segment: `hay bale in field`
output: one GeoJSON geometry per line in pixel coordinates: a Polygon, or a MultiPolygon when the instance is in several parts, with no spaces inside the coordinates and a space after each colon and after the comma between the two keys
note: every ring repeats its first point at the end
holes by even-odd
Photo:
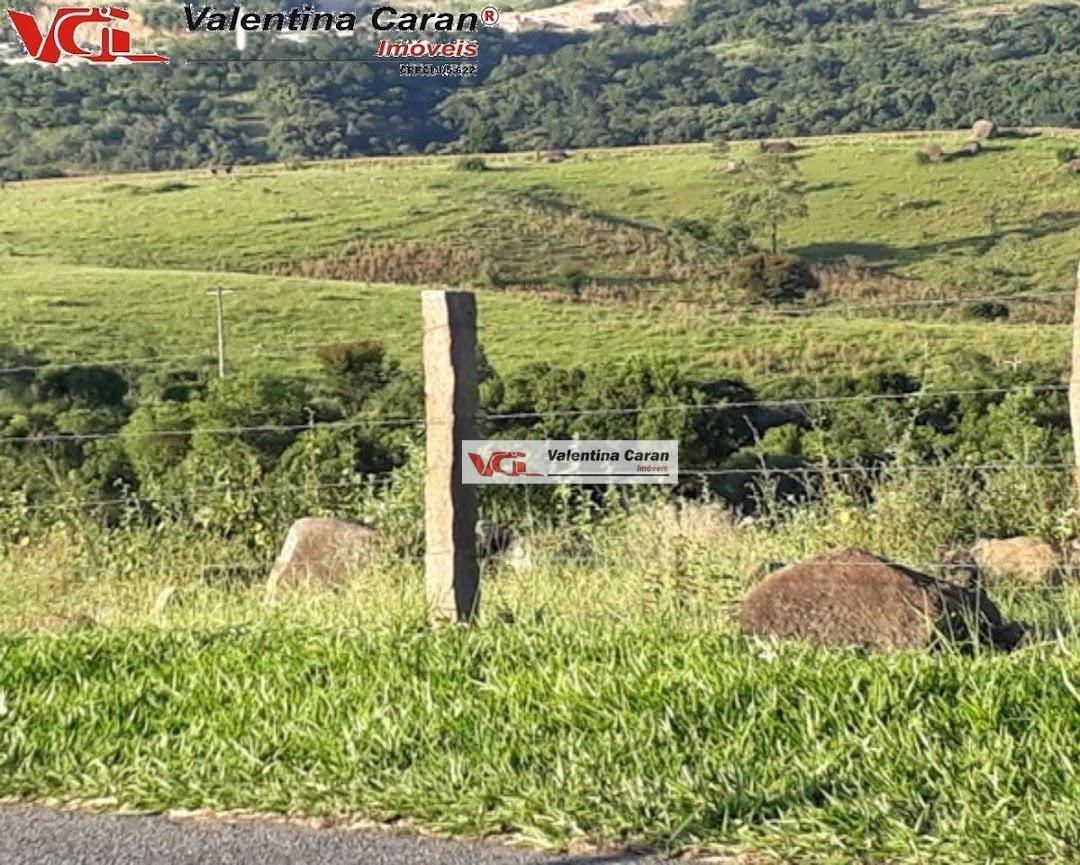
{"type": "Polygon", "coordinates": [[[1073,159],[1064,163],[1064,167],[1066,171],[1072,174],[1080,174],[1080,159],[1073,159]]]}
{"type": "Polygon", "coordinates": [[[986,119],[980,119],[975,122],[972,127],[972,133],[975,138],[981,140],[986,140],[996,137],[998,130],[996,125],[993,121],[986,119]]]}
{"type": "Polygon", "coordinates": [[[976,156],[981,153],[983,148],[981,143],[977,140],[971,140],[964,143],[957,151],[956,155],[960,156],[969,157],[976,156]]]}
{"type": "Polygon", "coordinates": [[[571,157],[565,150],[559,149],[554,149],[543,151],[538,154],[538,160],[548,163],[558,163],[566,160],[571,157]]]}
{"type": "Polygon", "coordinates": [[[744,634],[801,640],[821,646],[854,646],[884,651],[929,648],[945,640],[961,643],[982,642],[1004,649],[1014,648],[1023,637],[1023,626],[1005,621],[996,606],[979,592],[938,580],[857,549],[839,549],[782,568],[765,578],[745,595],[739,610],[740,627],[744,634]]]}
{"type": "Polygon", "coordinates": [[[975,543],[971,550],[972,557],[979,568],[996,577],[1016,577],[1028,584],[1046,584],[1054,582],[1060,578],[1064,557],[1059,549],[1043,540],[1026,536],[1020,536],[1004,539],[982,539],[975,543]]]}
{"type": "Polygon", "coordinates": [[[797,150],[795,143],[789,140],[779,140],[775,141],[764,141],[760,143],[759,148],[763,153],[776,154],[790,154],[797,150]]]}
{"type": "Polygon", "coordinates": [[[363,524],[332,517],[305,517],[293,522],[266,584],[269,590],[294,587],[307,584],[330,585],[342,582],[351,574],[370,565],[373,560],[377,537],[374,529],[363,524]]]}
{"type": "Polygon", "coordinates": [[[926,146],[919,151],[920,156],[924,161],[935,163],[942,162],[945,158],[945,151],[938,145],[932,144],[926,146]]]}

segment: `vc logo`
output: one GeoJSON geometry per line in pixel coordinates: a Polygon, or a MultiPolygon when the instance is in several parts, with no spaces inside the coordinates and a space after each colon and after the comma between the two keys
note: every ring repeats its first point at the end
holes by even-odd
{"type": "Polygon", "coordinates": [[[512,477],[541,477],[541,473],[527,471],[524,452],[506,451],[495,451],[486,461],[481,455],[474,453],[467,454],[476,470],[482,477],[491,477],[496,474],[512,477]],[[510,462],[509,467],[504,464],[510,462]]]}
{"type": "Polygon", "coordinates": [[[95,63],[111,63],[117,61],[132,63],[167,63],[170,59],[164,55],[135,53],[131,49],[131,34],[115,24],[129,19],[128,11],[107,6],[97,7],[62,7],[57,10],[47,31],[42,33],[33,14],[9,9],[8,14],[24,46],[31,57],[39,62],[54,64],[63,56],[79,57],[95,63]],[[96,24],[115,25],[102,28],[100,36],[100,50],[97,54],[76,44],[76,31],[79,27],[96,24]]]}

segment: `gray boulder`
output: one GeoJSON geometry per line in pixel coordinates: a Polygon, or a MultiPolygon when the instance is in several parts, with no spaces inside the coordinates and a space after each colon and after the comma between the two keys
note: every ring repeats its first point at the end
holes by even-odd
{"type": "Polygon", "coordinates": [[[267,585],[270,591],[307,585],[325,586],[342,583],[350,576],[370,566],[374,557],[377,537],[374,529],[363,524],[333,517],[304,517],[293,523],[272,569],[267,585]]]}

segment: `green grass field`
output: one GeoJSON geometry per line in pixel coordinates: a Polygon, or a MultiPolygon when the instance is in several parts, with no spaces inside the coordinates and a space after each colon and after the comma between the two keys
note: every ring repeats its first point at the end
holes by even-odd
{"type": "Polygon", "coordinates": [[[298,170],[243,168],[229,180],[193,173],[21,183],[0,190],[0,333],[7,342],[60,359],[193,355],[204,360],[213,349],[213,309],[204,292],[221,281],[239,293],[229,301],[230,328],[236,357],[350,338],[385,336],[393,352],[414,363],[418,344],[416,285],[475,284],[478,272],[493,266],[518,290],[486,290],[481,297],[485,348],[497,363],[602,359],[648,349],[755,380],[795,370],[812,373],[838,361],[868,367],[887,362],[927,367],[950,350],[975,349],[994,359],[1065,363],[1066,331],[1050,324],[1064,322],[1080,230],[1076,182],[1056,165],[1055,149],[1080,137],[1057,133],[1034,139],[1001,141],[975,159],[925,167],[912,157],[924,141],[960,142],[958,133],[807,141],[796,158],[809,188],[809,216],[783,228],[783,244],[829,270],[813,319],[786,319],[747,308],[713,276],[701,277],[703,253],[668,230],[678,216],[716,221],[722,214],[721,194],[740,180],[719,170],[727,160],[748,155],[747,145],[719,157],[700,146],[578,153],[560,165],[538,164],[527,156],[491,157],[491,172],[457,172],[452,159],[377,159],[317,165],[298,170]],[[1020,292],[1037,298],[1012,303],[1010,325],[965,321],[956,305],[888,308],[924,298],[1001,296],[1020,292]],[[636,296],[634,304],[553,302],[558,271],[581,267],[592,281],[585,297],[636,296]],[[863,302],[874,308],[843,312],[863,302]]]}
{"type": "MultiPolygon", "coordinates": [[[[210,366],[215,352],[214,307],[204,291],[223,280],[238,293],[227,301],[231,355],[237,368],[310,362],[312,346],[363,337],[385,340],[391,353],[411,368],[418,368],[421,331],[418,293],[415,288],[195,271],[131,270],[8,260],[0,266],[0,280],[13,299],[0,313],[0,327],[8,341],[59,361],[106,360],[173,358],[171,366],[210,366]]],[[[1068,355],[1068,331],[1064,325],[1013,325],[899,320],[890,318],[816,315],[808,319],[748,315],[742,318],[699,310],[661,310],[541,300],[522,295],[481,292],[481,340],[492,362],[502,369],[543,361],[559,364],[598,363],[645,351],[676,358],[692,369],[745,377],[759,385],[793,374],[864,371],[879,366],[907,366],[932,372],[937,362],[959,350],[978,351],[1000,364],[1013,359],[1064,366],[1068,355]]]]}
{"type": "MultiPolygon", "coordinates": [[[[729,154],[713,155],[707,146],[580,152],[562,164],[538,164],[527,155],[489,157],[491,172],[456,172],[453,158],[368,159],[326,163],[292,171],[268,167],[242,168],[227,181],[200,172],[12,184],[3,192],[6,219],[0,233],[0,252],[58,262],[141,268],[263,270],[268,264],[297,262],[342,254],[348,244],[400,243],[433,244],[441,251],[458,250],[541,278],[563,260],[586,266],[600,276],[618,273],[624,254],[598,229],[664,229],[677,217],[718,218],[722,193],[740,182],[721,170],[727,160],[750,156],[752,145],[736,145],[729,154]]],[[[955,146],[967,138],[962,133],[816,139],[795,156],[809,189],[810,216],[784,231],[784,244],[819,263],[849,255],[937,286],[976,283],[980,265],[998,268],[1036,289],[1060,281],[1080,219],[1075,210],[1076,183],[1055,164],[1054,149],[1080,139],[1076,133],[1060,132],[1037,139],[996,141],[978,158],[931,166],[917,165],[913,153],[928,141],[955,146]]]]}

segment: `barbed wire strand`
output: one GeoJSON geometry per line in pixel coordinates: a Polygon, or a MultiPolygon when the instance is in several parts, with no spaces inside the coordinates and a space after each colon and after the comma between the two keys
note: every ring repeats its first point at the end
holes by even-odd
{"type": "Polygon", "coordinates": [[[217,498],[256,496],[273,493],[303,492],[342,489],[360,490],[369,486],[388,486],[396,476],[396,472],[369,473],[353,481],[311,484],[301,482],[286,484],[270,484],[254,487],[232,486],[215,488],[165,496],[143,495],[132,493],[110,499],[106,498],[75,500],[60,500],[51,502],[28,504],[0,499],[0,509],[5,508],[26,512],[69,510],[90,510],[109,507],[142,506],[155,506],[211,500],[217,498]]]}
{"type": "Polygon", "coordinates": [[[560,410],[556,409],[481,415],[481,420],[502,420],[536,418],[660,413],[671,411],[695,411],[771,407],[818,405],[933,398],[959,396],[998,395],[1016,392],[1046,393],[1051,392],[1066,392],[1069,386],[1065,384],[1055,385],[1021,385],[1004,387],[960,389],[898,393],[883,393],[842,396],[787,398],[710,403],[690,403],[656,406],[560,410]]]}
{"type": "MultiPolygon", "coordinates": [[[[842,404],[881,401],[894,401],[1018,393],[1050,393],[1067,391],[1069,385],[1020,385],[1004,387],[866,394],[843,396],[788,398],[707,403],[685,403],[655,406],[627,407],[604,407],[588,409],[558,409],[477,415],[476,421],[490,421],[541,418],[597,416],[617,416],[660,413],[675,411],[716,411],[753,408],[842,404]]],[[[288,424],[273,424],[164,430],[141,432],[75,433],[53,433],[38,435],[0,437],[0,444],[40,445],[49,443],[131,439],[183,438],[198,435],[234,435],[263,432],[293,432],[348,429],[370,427],[403,427],[431,423],[421,416],[385,418],[374,412],[343,421],[288,424]]]]}
{"type": "Polygon", "coordinates": [[[362,419],[340,421],[288,424],[272,424],[228,427],[179,429],[163,431],[159,430],[142,433],[133,432],[85,433],[59,433],[24,437],[12,436],[0,437],[0,444],[45,444],[50,443],[113,440],[122,438],[139,440],[165,438],[184,438],[199,435],[238,435],[246,433],[273,432],[292,432],[354,429],[368,427],[401,427],[424,424],[423,418],[382,418],[376,412],[362,419]]]}
{"type": "MultiPolygon", "coordinates": [[[[96,508],[132,506],[149,506],[206,501],[216,498],[239,497],[336,489],[360,490],[367,486],[390,486],[397,474],[392,471],[367,475],[354,481],[314,484],[300,482],[289,484],[270,484],[259,487],[224,487],[162,497],[150,496],[139,498],[137,494],[125,497],[59,501],[31,504],[0,499],[0,507],[25,512],[76,510],[92,510],[96,508]]],[[[989,463],[959,464],[918,464],[882,463],[878,465],[797,466],[789,467],[751,466],[739,468],[682,468],[678,470],[679,481],[700,477],[793,476],[868,475],[897,470],[915,473],[984,473],[1018,470],[1030,472],[1076,470],[1076,464],[1063,462],[1035,463],[1020,461],[1000,461],[989,463]]],[[[567,479],[566,484],[573,484],[573,479],[567,479]]]]}

